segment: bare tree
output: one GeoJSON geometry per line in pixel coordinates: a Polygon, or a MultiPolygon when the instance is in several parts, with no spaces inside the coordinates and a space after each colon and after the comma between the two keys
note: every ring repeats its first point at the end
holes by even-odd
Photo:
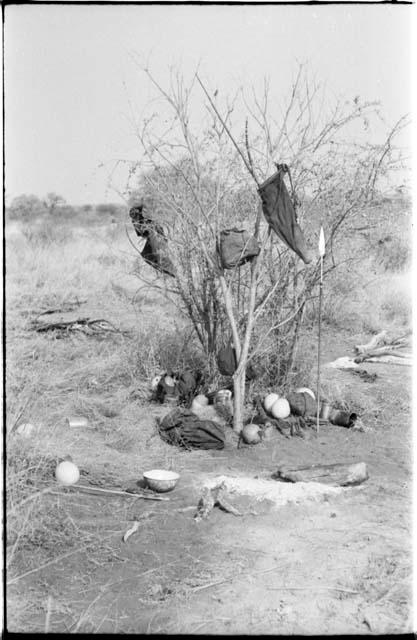
{"type": "Polygon", "coordinates": [[[49,192],[46,196],[44,200],[44,205],[50,215],[53,215],[59,206],[64,205],[66,201],[63,197],[58,194],[54,192],[49,192]]]}
{"type": "Polygon", "coordinates": [[[377,103],[363,103],[356,97],[349,103],[338,101],[329,105],[322,89],[310,81],[304,67],[300,66],[297,76],[280,112],[277,104],[272,102],[269,85],[265,80],[262,94],[247,96],[242,89],[232,98],[219,99],[195,74],[187,85],[181,73],[171,71],[170,88],[164,88],[146,67],[143,71],[172,117],[159,122],[154,114],[134,126],[143,157],[136,168],[140,173],[140,190],[149,211],[166,229],[170,258],[175,268],[175,276],[169,286],[154,282],[148,285],[160,287],[189,317],[211,364],[220,345],[231,336],[236,358],[236,369],[233,375],[234,393],[234,429],[239,433],[243,425],[246,370],[249,363],[277,346],[281,349],[286,373],[291,370],[300,328],[307,302],[312,299],[319,274],[318,260],[307,267],[270,231],[263,217],[257,186],[275,171],[277,162],[284,162],[291,167],[293,194],[301,224],[314,244],[321,223],[325,228],[327,243],[326,274],[342,263],[336,254],[346,231],[371,214],[380,178],[402,163],[402,155],[394,146],[394,138],[408,122],[404,117],[387,131],[381,143],[372,142],[363,135],[372,120],[380,121],[377,103]],[[244,266],[228,270],[221,268],[218,251],[221,230],[245,226],[259,242],[261,252],[244,266]]]}

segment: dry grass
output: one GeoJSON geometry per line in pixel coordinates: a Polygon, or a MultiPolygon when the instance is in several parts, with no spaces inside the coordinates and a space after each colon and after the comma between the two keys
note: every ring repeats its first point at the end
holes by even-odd
{"type": "MultiPolygon", "coordinates": [[[[81,469],[93,466],[97,473],[117,467],[119,480],[157,460],[161,464],[172,466],[165,444],[154,438],[149,442],[154,426],[151,420],[143,421],[145,410],[139,405],[149,397],[148,381],[170,357],[173,364],[181,354],[178,348],[173,356],[168,340],[162,341],[169,319],[162,313],[155,324],[153,304],[149,304],[144,314],[139,302],[133,302],[138,289],[138,280],[129,274],[135,255],[122,232],[87,236],[76,231],[65,242],[52,244],[15,233],[8,238],[7,253],[7,347],[8,351],[7,390],[8,435],[7,440],[8,518],[7,564],[9,580],[23,573],[23,567],[31,569],[80,545],[90,535],[76,529],[65,503],[43,491],[54,485],[54,469],[59,458],[70,453],[81,469]],[[115,334],[104,339],[75,335],[59,339],[52,334],[37,334],[30,330],[30,321],[36,314],[49,308],[59,308],[66,300],[84,299],[88,302],[74,313],[104,318],[132,331],[128,337],[115,334]],[[92,429],[85,433],[68,430],[65,417],[78,414],[88,417],[92,429]],[[35,434],[27,440],[13,429],[24,421],[35,424],[35,434]],[[126,452],[136,451],[135,459],[128,468],[125,463],[126,452]],[[144,439],[155,452],[150,454],[144,445],[144,439]]],[[[9,621],[13,616],[13,628],[19,629],[19,619],[29,613],[27,607],[18,607],[12,593],[13,606],[9,608],[9,621]]],[[[174,334],[179,327],[169,327],[174,334]]],[[[176,339],[168,337],[172,345],[176,339]]]]}
{"type": "MultiPolygon", "coordinates": [[[[7,410],[8,424],[7,449],[8,517],[7,558],[8,580],[14,580],[28,571],[34,571],[68,553],[78,554],[80,549],[89,548],[89,560],[104,563],[102,533],[97,527],[80,527],[74,517],[70,500],[45,492],[55,485],[54,470],[58,459],[70,453],[80,468],[94,476],[104,476],[124,482],[136,477],[146,468],[157,466],[175,470],[201,468],[201,452],[183,453],[164,443],[156,436],[154,418],[157,409],[149,410],[149,380],[159,371],[203,364],[195,351],[189,329],[162,297],[141,289],[137,278],[132,275],[137,256],[127,240],[123,229],[116,225],[109,229],[75,229],[60,240],[36,239],[15,232],[7,240],[7,410]],[[113,334],[103,339],[76,334],[61,339],[52,334],[39,334],[30,330],[30,321],[40,312],[74,299],[87,300],[75,313],[108,319],[117,326],[130,331],[129,335],[113,334]],[[65,418],[70,415],[82,415],[88,418],[91,429],[81,431],[68,429],[65,418]],[[35,435],[27,440],[12,429],[24,421],[35,424],[35,435]]],[[[358,319],[356,329],[366,334],[391,326],[404,326],[409,318],[405,275],[385,273],[385,278],[358,295],[352,290],[339,290],[339,302],[331,307],[339,316],[332,318],[329,303],[327,307],[327,323],[346,322],[342,303],[348,297],[358,319]]],[[[26,622],[41,608],[46,621],[48,606],[24,591],[24,580],[17,580],[9,594],[9,630],[25,630],[26,622]]],[[[289,386],[314,384],[315,336],[311,332],[300,345],[295,368],[288,382],[289,386]]],[[[369,397],[351,396],[345,381],[334,378],[323,382],[332,401],[346,402],[371,418],[377,409],[378,398],[371,407],[369,397]]],[[[70,629],[99,631],[101,622],[93,615],[95,607],[84,606],[74,619],[70,629]]],[[[224,575],[219,567],[204,571],[190,560],[189,587],[195,586],[224,575]]],[[[64,615],[70,606],[54,599],[50,616],[64,615]]],[[[163,591],[164,577],[161,573],[158,592],[144,592],[143,597],[172,597],[163,591]]]]}

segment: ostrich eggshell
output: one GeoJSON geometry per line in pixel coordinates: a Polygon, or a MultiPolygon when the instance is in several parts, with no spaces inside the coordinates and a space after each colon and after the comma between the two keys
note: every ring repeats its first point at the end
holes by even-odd
{"type": "Polygon", "coordinates": [[[290,406],[288,402],[285,398],[279,398],[273,405],[271,411],[272,416],[275,418],[283,419],[287,418],[290,414],[290,406]]]}
{"type": "Polygon", "coordinates": [[[309,394],[312,398],[314,400],[315,400],[315,396],[314,392],[310,389],[305,387],[301,387],[296,389],[296,393],[305,393],[309,394]]]}
{"type": "Polygon", "coordinates": [[[263,403],[265,411],[270,412],[273,405],[279,398],[279,395],[275,393],[269,393],[265,398],[263,403]]]}
{"type": "Polygon", "coordinates": [[[55,473],[56,478],[59,483],[63,485],[68,486],[75,484],[80,478],[80,473],[78,468],[72,461],[65,460],[57,465],[55,473]]]}

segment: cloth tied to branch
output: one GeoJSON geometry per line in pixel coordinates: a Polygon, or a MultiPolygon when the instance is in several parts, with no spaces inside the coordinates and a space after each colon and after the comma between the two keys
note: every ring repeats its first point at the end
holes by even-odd
{"type": "MultiPolygon", "coordinates": [[[[219,371],[222,375],[229,376],[233,375],[237,368],[237,360],[235,351],[230,341],[228,344],[220,349],[217,354],[217,363],[219,371]]],[[[254,379],[259,375],[256,369],[250,362],[246,369],[246,379],[250,380],[254,379]]]]}
{"type": "Polygon", "coordinates": [[[259,186],[258,192],[261,198],[263,213],[269,225],[282,241],[300,257],[306,264],[312,261],[311,253],[307,247],[303,233],[298,223],[297,217],[294,205],[291,199],[283,179],[283,174],[289,171],[287,165],[277,165],[278,171],[272,176],[259,186]]]}
{"type": "Polygon", "coordinates": [[[153,267],[159,271],[173,277],[175,277],[174,268],[170,259],[167,254],[168,252],[168,244],[164,236],[153,231],[149,231],[149,235],[147,239],[144,247],[141,253],[142,258],[153,267]]]}
{"type": "Polygon", "coordinates": [[[218,249],[220,256],[221,264],[224,269],[231,269],[244,264],[252,259],[259,254],[260,248],[256,238],[244,229],[232,228],[230,229],[221,231],[220,236],[220,240],[218,249]]]}
{"type": "Polygon", "coordinates": [[[144,213],[144,207],[140,204],[131,208],[129,212],[135,232],[139,236],[147,239],[144,247],[141,252],[142,258],[151,266],[161,272],[171,276],[175,275],[173,266],[168,254],[168,244],[162,227],[144,213]]]}

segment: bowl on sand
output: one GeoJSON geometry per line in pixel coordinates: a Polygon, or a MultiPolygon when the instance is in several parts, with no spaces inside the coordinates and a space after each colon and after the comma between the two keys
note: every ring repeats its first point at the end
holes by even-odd
{"type": "Polygon", "coordinates": [[[143,476],[147,486],[151,489],[157,492],[164,492],[171,491],[176,485],[180,477],[178,473],[171,471],[158,469],[154,469],[143,473],[143,476]]]}

